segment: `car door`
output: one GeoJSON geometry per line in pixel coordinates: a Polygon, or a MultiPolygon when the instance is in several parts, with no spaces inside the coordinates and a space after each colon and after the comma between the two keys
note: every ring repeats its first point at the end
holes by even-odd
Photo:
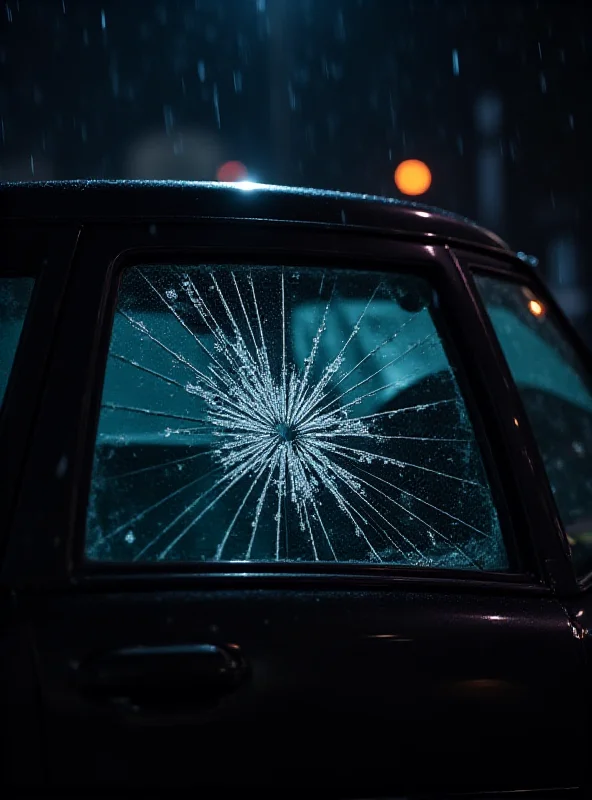
{"type": "Polygon", "coordinates": [[[511,271],[486,259],[474,257],[465,261],[473,273],[475,283],[517,389],[525,418],[530,427],[539,470],[543,473],[542,492],[550,498],[551,512],[556,521],[558,536],[569,553],[579,588],[563,598],[574,637],[579,638],[586,652],[586,671],[587,683],[582,699],[581,716],[590,719],[591,701],[590,682],[592,606],[590,592],[592,569],[592,364],[588,349],[574,332],[550,294],[529,270],[511,271]]]}
{"type": "Polygon", "coordinates": [[[50,373],[20,493],[2,580],[17,594],[21,617],[34,641],[43,709],[47,776],[52,787],[320,787],[357,794],[574,786],[573,741],[551,733],[578,730],[580,712],[564,699],[567,686],[577,694],[583,680],[582,647],[551,587],[570,585],[569,561],[535,495],[521,429],[503,427],[517,412],[460,272],[445,250],[342,232],[210,220],[205,224],[87,225],[78,249],[50,373]]]}
{"type": "MultiPolygon", "coordinates": [[[[0,224],[0,563],[3,559],[23,465],[29,445],[31,429],[38,407],[60,302],[77,236],[77,228],[66,225],[57,229],[32,222],[27,225],[0,224]]],[[[7,585],[1,584],[0,592],[0,790],[8,786],[24,788],[41,784],[44,778],[41,744],[41,710],[29,628],[21,616],[16,596],[7,585]]]]}

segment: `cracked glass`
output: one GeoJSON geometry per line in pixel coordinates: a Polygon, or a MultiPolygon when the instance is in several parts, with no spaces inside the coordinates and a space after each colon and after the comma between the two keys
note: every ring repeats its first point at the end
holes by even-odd
{"type": "Polygon", "coordinates": [[[114,318],[99,419],[87,518],[86,557],[97,561],[322,562],[501,570],[508,566],[498,518],[472,426],[438,327],[439,313],[431,285],[416,275],[289,267],[202,265],[193,267],[139,266],[124,272],[114,318]]]}

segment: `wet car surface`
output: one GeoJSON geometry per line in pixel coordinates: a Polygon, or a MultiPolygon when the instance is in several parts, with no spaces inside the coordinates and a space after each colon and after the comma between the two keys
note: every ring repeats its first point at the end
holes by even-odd
{"type": "Polygon", "coordinates": [[[319,786],[344,796],[585,788],[590,741],[589,578],[592,562],[592,396],[589,355],[533,270],[494,234],[456,216],[422,206],[353,195],[242,184],[68,182],[1,187],[3,257],[0,266],[2,541],[2,703],[5,740],[3,778],[7,786],[63,788],[201,787],[229,789],[319,786]]]}

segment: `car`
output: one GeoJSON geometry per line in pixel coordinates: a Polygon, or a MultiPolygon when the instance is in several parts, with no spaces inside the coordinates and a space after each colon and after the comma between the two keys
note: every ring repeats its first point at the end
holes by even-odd
{"type": "Polygon", "coordinates": [[[11,790],[106,790],[314,791],[356,797],[555,790],[562,796],[590,791],[590,634],[592,555],[592,368],[589,353],[531,264],[494,234],[463,218],[419,204],[359,195],[238,183],[76,181],[1,185],[0,341],[1,619],[0,724],[3,730],[1,782],[11,790]]]}

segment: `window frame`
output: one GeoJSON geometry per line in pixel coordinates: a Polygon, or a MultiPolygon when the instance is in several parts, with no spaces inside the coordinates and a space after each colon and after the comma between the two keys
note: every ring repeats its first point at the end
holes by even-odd
{"type": "Polygon", "coordinates": [[[23,469],[31,444],[31,432],[40,404],[57,323],[62,309],[62,303],[79,231],[78,226],[71,224],[49,226],[44,221],[14,222],[5,219],[0,225],[3,253],[2,264],[9,262],[9,267],[0,266],[0,277],[19,277],[32,278],[34,283],[0,409],[0,521],[0,568],[2,567],[6,546],[11,534],[11,526],[23,469]]]}
{"type": "MultiPolygon", "coordinates": [[[[518,533],[516,514],[506,504],[505,481],[514,482],[511,453],[504,458],[509,473],[502,478],[492,448],[498,447],[495,420],[486,420],[473,395],[475,379],[467,359],[467,323],[463,321],[464,332],[458,331],[458,302],[466,306],[469,328],[476,325],[471,316],[472,304],[458,271],[444,247],[430,246],[363,231],[345,231],[337,225],[320,229],[309,226],[272,223],[208,221],[206,225],[198,223],[166,223],[154,234],[154,224],[88,228],[82,240],[70,298],[82,298],[82,284],[85,290],[83,313],[69,308],[65,330],[74,333],[76,320],[84,320],[84,333],[67,343],[75,352],[69,379],[83,388],[78,403],[74,389],[74,419],[69,422],[66,439],[76,458],[58,488],[68,511],[62,517],[65,527],[52,542],[48,532],[45,549],[36,546],[27,553],[23,542],[15,547],[10,570],[38,583],[127,583],[135,581],[174,585],[182,580],[211,585],[212,581],[242,586],[275,583],[290,586],[303,581],[330,588],[338,584],[392,588],[394,584],[479,586],[491,589],[513,586],[517,591],[544,593],[550,588],[518,533]],[[210,563],[174,562],[117,564],[83,561],[87,504],[106,363],[118,293],[119,278],[125,268],[137,264],[184,263],[244,263],[351,268],[411,272],[425,275],[443,301],[442,325],[447,353],[453,346],[456,378],[476,437],[492,493],[509,559],[519,558],[507,572],[337,564],[334,571],[314,565],[286,564],[255,565],[248,572],[243,564],[231,572],[226,562],[216,571],[210,563]],[[344,239],[349,236],[351,247],[343,254],[344,239]],[[261,237],[261,227],[266,228],[265,241],[261,237]],[[76,360],[82,374],[76,375],[76,360]]],[[[55,448],[55,431],[40,430],[39,447],[55,448]]],[[[60,503],[59,498],[46,497],[41,505],[60,503]]],[[[69,412],[61,410],[61,425],[69,412]]],[[[479,323],[475,335],[484,337],[479,323]]],[[[62,348],[68,334],[62,333],[62,348]]]]}
{"type": "MultiPolygon", "coordinates": [[[[508,267],[494,266],[475,259],[466,264],[472,276],[479,275],[496,279],[501,282],[510,283],[533,292],[537,298],[540,298],[550,313],[560,333],[589,373],[592,382],[592,354],[582,338],[567,317],[545,284],[531,269],[517,271],[508,267]]],[[[567,534],[552,489],[539,444],[531,425],[525,408],[495,331],[481,293],[475,284],[476,298],[486,316],[494,336],[496,345],[516,392],[517,403],[520,408],[520,423],[527,435],[534,471],[540,484],[546,505],[549,509],[555,536],[568,562],[576,588],[583,592],[592,589],[592,569],[580,577],[574,568],[567,534]]]]}

